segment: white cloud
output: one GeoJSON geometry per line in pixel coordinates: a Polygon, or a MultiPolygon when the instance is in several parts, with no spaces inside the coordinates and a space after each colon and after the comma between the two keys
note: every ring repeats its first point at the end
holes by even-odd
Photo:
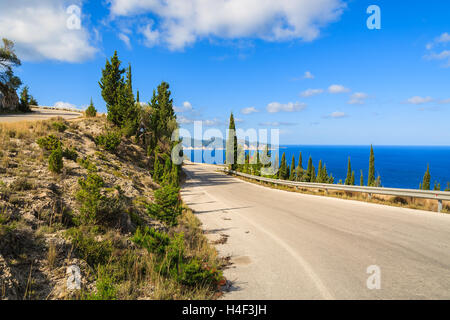
{"type": "Polygon", "coordinates": [[[292,126],[297,125],[297,123],[285,122],[262,122],[258,124],[261,126],[277,127],[282,126],[292,126]]]}
{"type": "Polygon", "coordinates": [[[191,124],[195,121],[192,119],[190,119],[183,116],[178,116],[177,118],[177,122],[180,124],[191,124]]]}
{"type": "Polygon", "coordinates": [[[122,40],[124,42],[128,49],[131,49],[131,45],[129,36],[125,35],[127,34],[122,33],[121,32],[118,36],[120,40],[122,40]]]}
{"type": "Polygon", "coordinates": [[[181,107],[174,106],[175,113],[176,112],[180,113],[185,112],[189,112],[193,110],[192,104],[188,101],[184,101],[186,102],[183,102],[183,106],[181,107]]]}
{"type": "Polygon", "coordinates": [[[323,93],[324,90],[322,89],[308,89],[304,91],[299,94],[303,97],[309,97],[323,93]]]}
{"type": "Polygon", "coordinates": [[[295,102],[296,103],[291,102],[284,104],[282,104],[278,102],[273,102],[268,104],[266,108],[269,113],[276,113],[281,111],[288,112],[300,111],[306,108],[307,105],[305,103],[295,102]]]}
{"type": "Polygon", "coordinates": [[[304,79],[313,79],[315,78],[313,74],[309,71],[306,71],[304,75],[304,79]]]}
{"type": "Polygon", "coordinates": [[[139,32],[144,35],[144,45],[148,47],[152,47],[158,44],[160,40],[160,32],[157,30],[153,30],[153,26],[154,22],[152,20],[152,22],[139,29],[139,32]]]}
{"type": "Polygon", "coordinates": [[[348,115],[343,112],[335,111],[328,115],[324,116],[324,118],[333,118],[338,119],[336,118],[341,118],[348,117],[346,116],[348,115]]]}
{"type": "Polygon", "coordinates": [[[345,93],[350,91],[351,90],[341,85],[336,84],[332,84],[328,89],[328,92],[334,94],[345,93]]]}
{"type": "Polygon", "coordinates": [[[410,97],[412,98],[407,99],[406,103],[418,105],[428,103],[433,101],[434,100],[433,98],[428,96],[426,97],[416,96],[410,97]]]}
{"type": "Polygon", "coordinates": [[[121,16],[132,16],[138,14],[151,14],[158,17],[158,29],[154,31],[161,35],[165,44],[172,50],[181,49],[201,38],[216,37],[229,39],[246,38],[257,38],[269,41],[279,41],[295,39],[301,39],[305,41],[312,41],[320,35],[320,29],[330,23],[339,19],[346,5],[343,0],[282,0],[278,1],[268,0],[208,0],[185,0],[181,1],[153,0],[108,0],[112,17],[121,16]]]}
{"type": "Polygon", "coordinates": [[[450,103],[450,99],[443,99],[445,100],[440,100],[439,103],[442,104],[449,104],[450,103]]]}
{"type": "Polygon", "coordinates": [[[357,92],[353,94],[352,94],[349,101],[347,102],[350,104],[364,104],[366,98],[367,100],[368,96],[366,93],[361,92],[357,92]]]}
{"type": "MultiPolygon", "coordinates": [[[[83,14],[81,17],[81,29],[76,29],[72,30],[67,27],[67,22],[70,15],[66,13],[67,6],[64,6],[64,1],[50,0],[31,1],[21,0],[13,1],[0,1],[0,36],[15,41],[18,56],[25,60],[41,60],[45,59],[69,62],[80,62],[92,58],[98,50],[90,44],[89,35],[88,30],[84,27],[83,14]]],[[[80,4],[80,1],[73,1],[65,4],[80,4]]]]}
{"type": "Polygon", "coordinates": [[[444,67],[450,67],[450,50],[444,50],[442,47],[445,47],[449,42],[450,44],[450,34],[446,32],[445,32],[431,42],[426,45],[426,50],[427,48],[430,52],[425,55],[424,58],[428,60],[446,60],[446,65],[445,63],[444,67]],[[431,50],[435,47],[441,47],[441,48],[435,51],[437,51],[438,52],[433,52],[429,50],[431,50]]]}
{"type": "Polygon", "coordinates": [[[245,115],[249,114],[259,112],[256,108],[252,107],[246,107],[248,108],[244,108],[239,111],[243,114],[247,114],[245,115]]]}
{"type": "Polygon", "coordinates": [[[79,108],[75,105],[68,102],[58,101],[57,103],[56,101],[52,107],[52,108],[59,109],[68,109],[79,110],[84,108],[79,108]]]}

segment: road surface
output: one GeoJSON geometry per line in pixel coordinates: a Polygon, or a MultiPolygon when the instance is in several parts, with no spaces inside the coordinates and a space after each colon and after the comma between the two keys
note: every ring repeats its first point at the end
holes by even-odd
{"type": "Polygon", "coordinates": [[[214,166],[187,163],[183,167],[188,177],[182,188],[182,196],[185,203],[193,209],[211,240],[218,241],[217,247],[221,256],[230,256],[233,264],[223,273],[233,284],[228,293],[224,294],[224,299],[450,299],[450,215],[380,205],[362,202],[302,194],[264,187],[216,172],[214,166]]]}
{"type": "Polygon", "coordinates": [[[0,123],[8,123],[24,121],[40,120],[44,120],[49,119],[53,117],[61,117],[68,120],[80,117],[82,114],[78,112],[73,111],[69,111],[50,109],[45,109],[33,108],[33,113],[5,114],[0,114],[0,123]]]}

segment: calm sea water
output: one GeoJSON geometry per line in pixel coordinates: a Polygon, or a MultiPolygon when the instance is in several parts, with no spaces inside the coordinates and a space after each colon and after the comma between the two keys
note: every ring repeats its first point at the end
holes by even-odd
{"type": "MultiPolygon", "coordinates": [[[[430,165],[431,179],[431,185],[435,181],[440,182],[443,190],[450,181],[450,147],[446,146],[441,147],[415,146],[374,146],[376,176],[380,174],[383,187],[407,188],[418,189],[428,164],[430,165]]],[[[367,181],[370,151],[370,147],[366,146],[323,146],[301,145],[280,146],[280,158],[285,151],[288,164],[291,164],[292,155],[295,155],[297,166],[299,152],[302,152],[303,165],[305,169],[310,155],[317,170],[319,160],[325,162],[329,173],[333,174],[336,182],[346,177],[348,156],[351,158],[352,168],[355,173],[357,185],[360,180],[360,170],[363,170],[364,180],[367,181]]],[[[193,161],[211,163],[211,151],[191,150],[184,150],[185,155],[193,161]]]]}

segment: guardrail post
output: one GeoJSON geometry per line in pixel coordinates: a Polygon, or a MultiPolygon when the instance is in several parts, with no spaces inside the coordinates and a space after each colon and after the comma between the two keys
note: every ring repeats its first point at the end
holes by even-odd
{"type": "Polygon", "coordinates": [[[442,212],[443,207],[442,202],[443,201],[439,199],[438,202],[438,211],[439,213],[442,212]]]}

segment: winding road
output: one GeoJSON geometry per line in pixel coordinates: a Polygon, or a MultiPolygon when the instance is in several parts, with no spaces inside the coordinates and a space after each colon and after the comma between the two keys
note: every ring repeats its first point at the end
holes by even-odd
{"type": "Polygon", "coordinates": [[[217,172],[215,166],[188,163],[182,166],[188,177],[182,188],[182,198],[202,222],[206,234],[216,244],[220,255],[231,257],[232,265],[223,272],[232,284],[223,299],[450,299],[450,215],[341,199],[309,195],[273,189],[254,184],[217,172]]]}
{"type": "Polygon", "coordinates": [[[53,109],[36,108],[32,108],[33,112],[29,113],[4,114],[0,114],[0,123],[9,123],[25,121],[44,120],[49,119],[53,117],[61,117],[67,120],[78,118],[82,116],[81,112],[63,110],[53,109]]]}

